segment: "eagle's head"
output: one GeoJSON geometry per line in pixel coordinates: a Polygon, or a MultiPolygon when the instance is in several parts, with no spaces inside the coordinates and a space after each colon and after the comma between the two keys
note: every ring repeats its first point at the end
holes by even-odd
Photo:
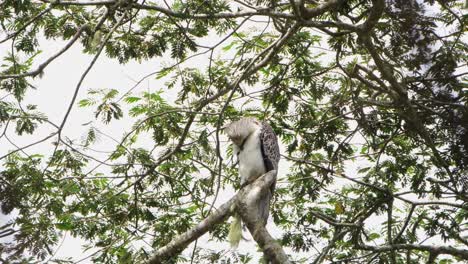
{"type": "Polygon", "coordinates": [[[245,117],[231,123],[224,128],[224,130],[229,138],[235,145],[240,146],[241,146],[245,139],[252,133],[256,130],[260,128],[261,128],[261,123],[256,118],[250,117],[245,117]]]}

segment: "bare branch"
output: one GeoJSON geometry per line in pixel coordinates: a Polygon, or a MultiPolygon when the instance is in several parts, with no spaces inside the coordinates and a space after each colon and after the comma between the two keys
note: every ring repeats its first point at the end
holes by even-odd
{"type": "Polygon", "coordinates": [[[441,254],[445,254],[452,255],[458,257],[462,259],[468,260],[468,250],[462,249],[458,249],[453,247],[447,246],[433,246],[414,244],[392,244],[394,245],[379,246],[375,246],[365,245],[359,246],[360,249],[373,251],[376,252],[384,252],[394,250],[415,250],[426,251],[430,253],[438,255],[441,254]]]}

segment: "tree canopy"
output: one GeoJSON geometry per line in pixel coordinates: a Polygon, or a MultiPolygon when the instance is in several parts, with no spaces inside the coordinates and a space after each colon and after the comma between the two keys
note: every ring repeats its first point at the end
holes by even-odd
{"type": "Polygon", "coordinates": [[[271,251],[277,261],[301,263],[455,263],[468,260],[468,59],[467,16],[464,1],[438,0],[254,0],[186,0],[164,1],[128,0],[5,0],[0,3],[1,45],[8,47],[9,53],[1,54],[0,85],[0,201],[2,213],[15,215],[0,227],[0,258],[7,263],[26,263],[40,261],[72,263],[76,260],[55,258],[54,253],[64,232],[80,238],[92,249],[89,260],[99,263],[187,262],[198,263],[254,263],[253,252],[238,255],[235,261],[223,250],[217,250],[195,241],[206,232],[212,241],[225,241],[228,227],[227,220],[236,197],[225,204],[218,203],[221,196],[239,187],[236,165],[221,129],[224,125],[243,116],[254,116],[271,124],[282,144],[282,159],[269,220],[281,231],[270,236],[271,230],[254,231],[254,240],[264,252],[271,251]],[[23,100],[33,88],[42,91],[35,83],[72,45],[93,58],[77,83],[73,83],[73,96],[58,124],[40,111],[42,102],[26,105],[23,100]],[[105,56],[119,63],[168,60],[168,65],[155,64],[154,72],[141,78],[136,85],[149,78],[159,79],[165,85],[160,89],[141,92],[129,87],[91,89],[82,84],[96,62],[105,56]],[[92,109],[94,121],[84,125],[88,131],[81,140],[70,140],[64,132],[72,112],[92,109]],[[37,55],[47,47],[40,44],[45,40],[60,40],[65,44],[45,60],[38,61],[37,55]],[[47,136],[18,147],[11,138],[33,134],[40,128],[50,129],[47,136]],[[123,119],[127,125],[123,134],[105,135],[100,129],[123,119]],[[93,148],[101,137],[111,138],[112,153],[96,153],[93,148]],[[42,144],[50,151],[31,154],[29,148],[42,144]],[[205,63],[195,62],[201,56],[205,63]]]}

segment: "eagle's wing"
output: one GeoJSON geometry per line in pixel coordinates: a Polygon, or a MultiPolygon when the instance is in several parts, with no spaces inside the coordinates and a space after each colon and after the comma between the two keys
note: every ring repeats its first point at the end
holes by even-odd
{"type": "MultiPolygon", "coordinates": [[[[260,140],[261,152],[263,159],[266,171],[276,170],[275,179],[278,172],[278,165],[280,157],[279,147],[277,137],[269,124],[263,121],[260,136],[260,140]]],[[[268,220],[270,203],[274,192],[276,183],[276,178],[270,187],[268,192],[266,192],[265,196],[259,200],[258,205],[258,210],[264,225],[266,225],[268,220]]]]}
{"type": "Polygon", "coordinates": [[[468,174],[464,174],[459,177],[459,185],[461,189],[462,194],[463,193],[467,193],[468,195],[468,174]]]}
{"type": "Polygon", "coordinates": [[[278,142],[277,137],[270,125],[266,122],[262,122],[262,129],[260,135],[261,150],[264,162],[265,167],[267,172],[273,170],[278,170],[278,163],[280,158],[280,154],[278,142]]]}

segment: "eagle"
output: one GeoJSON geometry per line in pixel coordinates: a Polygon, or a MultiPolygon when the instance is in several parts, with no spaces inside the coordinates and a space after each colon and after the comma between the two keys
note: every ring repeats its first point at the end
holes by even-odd
{"type": "MultiPolygon", "coordinates": [[[[278,165],[280,158],[280,152],[277,137],[272,128],[267,122],[261,122],[255,118],[251,117],[245,117],[231,123],[225,127],[225,132],[233,144],[233,151],[237,158],[239,165],[240,184],[241,188],[251,183],[264,174],[273,170],[278,171],[278,165]]],[[[271,198],[275,189],[276,175],[275,180],[264,196],[259,199],[258,207],[258,213],[263,222],[263,226],[267,224],[269,213],[269,207],[271,198]]],[[[237,248],[242,236],[241,223],[239,215],[235,215],[229,231],[229,240],[232,248],[237,248]]]]}

